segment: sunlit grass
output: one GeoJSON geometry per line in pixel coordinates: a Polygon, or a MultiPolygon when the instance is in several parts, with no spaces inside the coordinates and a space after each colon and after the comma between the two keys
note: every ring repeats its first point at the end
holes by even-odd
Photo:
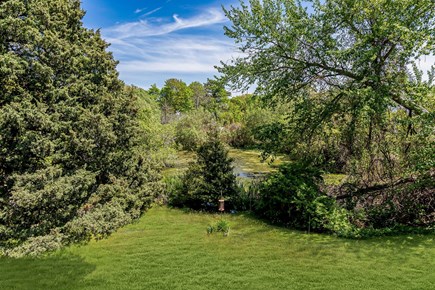
{"type": "Polygon", "coordinates": [[[153,208],[139,222],[122,229],[108,239],[82,246],[75,246],[40,259],[0,259],[0,289],[434,289],[435,281],[435,236],[409,236],[387,237],[365,240],[346,240],[327,235],[311,234],[274,227],[244,215],[224,215],[225,219],[230,223],[231,229],[228,238],[218,234],[206,235],[206,226],[222,217],[215,215],[190,213],[164,208],[153,208]]]}
{"type": "Polygon", "coordinates": [[[325,184],[330,185],[339,185],[344,181],[347,176],[348,175],[342,174],[324,174],[323,177],[325,184]]]}
{"type": "Polygon", "coordinates": [[[176,157],[173,161],[171,165],[171,167],[165,168],[162,172],[164,176],[171,176],[180,175],[184,173],[184,172],[188,167],[189,163],[194,161],[195,159],[195,154],[194,152],[184,151],[178,151],[176,157]]]}

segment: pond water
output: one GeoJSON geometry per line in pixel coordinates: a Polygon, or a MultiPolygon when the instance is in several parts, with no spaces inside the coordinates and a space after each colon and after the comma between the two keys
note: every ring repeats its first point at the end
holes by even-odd
{"type": "Polygon", "coordinates": [[[276,158],[272,163],[270,160],[262,161],[261,156],[261,152],[256,150],[249,150],[231,149],[229,154],[234,160],[233,164],[234,170],[235,175],[241,178],[254,178],[263,176],[269,173],[277,170],[277,166],[283,162],[282,157],[276,158]]]}
{"type": "MultiPolygon", "coordinates": [[[[276,167],[283,162],[281,157],[276,158],[273,162],[261,160],[261,152],[257,150],[252,150],[230,149],[229,154],[233,159],[234,173],[238,178],[256,178],[277,170],[276,167]]],[[[166,176],[182,174],[187,168],[190,162],[195,161],[195,154],[191,152],[182,151],[177,153],[177,157],[174,161],[172,167],[164,169],[163,174],[166,176]]]]}
{"type": "MultiPolygon", "coordinates": [[[[279,155],[272,163],[270,160],[262,161],[261,156],[261,151],[256,150],[229,149],[229,155],[233,158],[234,174],[242,181],[252,179],[264,176],[269,173],[276,171],[279,165],[286,161],[285,157],[279,155]]],[[[193,152],[179,151],[174,161],[172,167],[163,170],[163,175],[167,176],[180,175],[188,168],[189,163],[195,161],[195,155],[193,152]]],[[[342,174],[325,174],[324,177],[325,183],[331,185],[336,185],[342,182],[346,176],[342,174]]]]}

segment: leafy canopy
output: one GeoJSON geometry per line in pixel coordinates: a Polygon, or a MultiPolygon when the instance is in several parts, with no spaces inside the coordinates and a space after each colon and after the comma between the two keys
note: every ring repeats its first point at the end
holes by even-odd
{"type": "MultiPolygon", "coordinates": [[[[240,1],[240,6],[223,10],[233,24],[225,28],[225,33],[238,44],[243,55],[219,67],[224,79],[235,89],[244,89],[254,83],[257,87],[256,92],[269,100],[284,100],[289,104],[288,125],[269,131],[276,132],[271,138],[278,142],[291,139],[295,148],[301,148],[300,144],[308,144],[303,150],[306,156],[314,137],[322,138],[323,132],[332,128],[340,133],[328,133],[331,141],[339,141],[350,155],[358,155],[363,158],[362,148],[368,152],[370,165],[377,158],[383,159],[393,167],[391,160],[397,160],[400,154],[405,162],[411,152],[430,152],[428,144],[433,143],[434,106],[435,92],[433,83],[434,69],[429,72],[426,80],[415,65],[424,55],[435,54],[435,2],[431,0],[340,0],[310,1],[258,0],[240,1]],[[398,141],[402,145],[386,149],[383,144],[391,145],[398,141]],[[289,138],[283,138],[288,133],[289,138]]],[[[317,142],[325,143],[324,139],[317,142]]]]}
{"type": "Polygon", "coordinates": [[[239,86],[258,83],[258,88],[271,95],[290,97],[305,89],[313,89],[317,91],[336,90],[335,104],[345,98],[359,98],[361,102],[369,104],[373,109],[380,110],[388,105],[397,105],[423,113],[427,109],[421,104],[416,91],[418,87],[411,85],[407,77],[407,67],[421,57],[435,52],[435,4],[432,0],[360,1],[339,0],[311,1],[313,12],[309,11],[296,1],[268,0],[250,0],[248,4],[241,0],[241,7],[225,10],[226,15],[234,25],[225,28],[226,35],[234,39],[240,46],[240,50],[246,54],[220,68],[230,82],[239,86]],[[358,97],[355,92],[361,92],[364,96],[358,97]]]}
{"type": "Polygon", "coordinates": [[[171,114],[172,114],[190,111],[193,107],[193,94],[190,88],[181,80],[171,78],[165,81],[165,85],[160,92],[160,96],[158,100],[160,102],[163,113],[163,123],[167,123],[171,114]]]}

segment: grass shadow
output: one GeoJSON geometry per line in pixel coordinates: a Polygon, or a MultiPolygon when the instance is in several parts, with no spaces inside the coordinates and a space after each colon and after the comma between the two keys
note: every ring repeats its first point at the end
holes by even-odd
{"type": "Polygon", "coordinates": [[[17,259],[0,257],[0,271],[1,275],[0,284],[0,289],[78,289],[83,283],[84,278],[95,270],[96,266],[85,262],[83,258],[67,254],[62,254],[58,253],[47,256],[38,258],[25,258],[17,259]]]}

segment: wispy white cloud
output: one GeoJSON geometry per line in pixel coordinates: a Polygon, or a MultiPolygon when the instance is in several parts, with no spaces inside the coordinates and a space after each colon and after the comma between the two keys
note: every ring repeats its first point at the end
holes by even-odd
{"type": "Polygon", "coordinates": [[[200,14],[193,17],[184,19],[175,13],[170,21],[166,21],[160,18],[154,19],[142,19],[134,22],[130,22],[117,25],[105,29],[105,34],[111,38],[124,39],[134,37],[145,37],[162,35],[174,32],[183,29],[200,27],[204,27],[225,22],[226,18],[222,12],[217,9],[213,9],[211,8],[200,14]]]}
{"type": "Polygon", "coordinates": [[[198,81],[205,81],[217,74],[214,66],[239,54],[231,40],[223,36],[222,26],[226,19],[222,12],[217,9],[209,8],[196,15],[187,18],[174,14],[171,19],[153,18],[147,18],[132,22],[116,25],[102,30],[103,36],[111,45],[109,49],[114,53],[116,59],[120,61],[118,68],[121,78],[127,82],[144,87],[156,83],[161,86],[166,79],[173,77],[182,79],[187,82],[198,81]]]}
{"type": "Polygon", "coordinates": [[[160,10],[161,8],[162,10],[162,7],[158,7],[158,8],[152,10],[142,15],[142,17],[145,17],[150,15],[160,10]]]}
{"type": "Polygon", "coordinates": [[[223,39],[191,35],[178,35],[168,37],[159,36],[161,37],[140,38],[124,40],[107,40],[112,42],[111,50],[120,61],[118,67],[121,77],[126,80],[135,80],[138,76],[142,76],[141,81],[145,87],[155,82],[162,84],[166,78],[173,77],[184,79],[187,83],[195,80],[204,81],[217,73],[214,66],[219,64],[221,60],[226,60],[239,54],[230,41],[223,39]],[[160,80],[156,81],[156,76],[160,76],[160,80]]]}
{"type": "Polygon", "coordinates": [[[134,13],[138,14],[139,13],[140,13],[145,10],[147,9],[145,8],[139,8],[135,10],[134,13]]]}

